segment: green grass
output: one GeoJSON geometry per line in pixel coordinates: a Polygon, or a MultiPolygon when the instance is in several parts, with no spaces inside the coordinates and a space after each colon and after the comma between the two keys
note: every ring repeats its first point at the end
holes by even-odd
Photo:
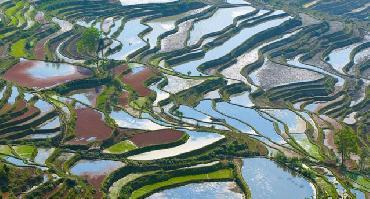
{"type": "Polygon", "coordinates": [[[26,55],[25,48],[27,40],[25,39],[21,39],[19,40],[12,45],[11,48],[10,54],[14,57],[20,58],[21,57],[25,57],[26,55]]]}
{"type": "Polygon", "coordinates": [[[3,34],[0,34],[0,39],[1,39],[11,36],[11,35],[16,33],[17,31],[16,30],[14,31],[7,32],[3,34]]]}
{"type": "Polygon", "coordinates": [[[20,15],[16,12],[20,12],[18,13],[22,14],[21,10],[24,6],[25,5],[24,2],[20,1],[16,3],[16,5],[10,8],[5,11],[5,15],[11,19],[11,25],[17,26],[18,24],[18,20],[19,20],[17,16],[16,16],[17,14],[20,15]]]}
{"type": "Polygon", "coordinates": [[[138,173],[128,174],[128,175],[124,177],[113,183],[109,190],[109,198],[113,199],[117,199],[119,197],[119,193],[122,187],[126,185],[128,183],[142,176],[147,175],[154,173],[153,171],[148,171],[150,172],[138,173]]]}
{"type": "Polygon", "coordinates": [[[317,184],[318,187],[324,192],[323,194],[327,197],[337,198],[338,196],[338,195],[334,186],[326,181],[320,177],[316,177],[315,180],[317,184]]]}
{"type": "Polygon", "coordinates": [[[130,102],[130,106],[136,109],[140,110],[145,109],[150,103],[151,105],[149,98],[147,97],[137,97],[139,98],[135,100],[130,102]]]}
{"type": "Polygon", "coordinates": [[[13,146],[13,148],[18,155],[23,159],[32,159],[33,155],[36,154],[37,150],[35,146],[27,145],[21,145],[19,146],[13,146]]]}
{"type": "Polygon", "coordinates": [[[112,94],[114,93],[115,89],[116,88],[112,86],[110,87],[109,87],[103,90],[103,92],[97,97],[96,106],[101,109],[104,109],[106,103],[109,99],[112,94]]]}
{"type": "Polygon", "coordinates": [[[148,193],[151,193],[159,189],[164,188],[178,184],[182,184],[182,183],[199,181],[212,179],[213,180],[230,179],[233,177],[233,173],[231,169],[222,169],[224,170],[220,170],[206,174],[189,175],[187,176],[175,177],[165,181],[156,183],[149,185],[144,186],[139,189],[134,191],[131,196],[130,198],[137,199],[135,198],[140,198],[144,196],[148,193]]]}
{"type": "Polygon", "coordinates": [[[370,179],[363,176],[359,176],[356,178],[356,182],[361,185],[367,188],[368,189],[370,189],[370,179]]]}
{"type": "Polygon", "coordinates": [[[0,153],[8,155],[11,155],[12,153],[11,148],[7,145],[0,145],[0,153]]]}
{"type": "Polygon", "coordinates": [[[345,175],[354,181],[358,184],[367,189],[370,189],[370,179],[365,176],[354,173],[347,172],[345,175]]]}
{"type": "Polygon", "coordinates": [[[19,11],[16,13],[16,17],[18,24],[17,25],[18,27],[22,26],[26,22],[23,16],[23,12],[19,11]]]}
{"type": "Polygon", "coordinates": [[[10,17],[12,16],[20,9],[24,6],[24,3],[21,1],[20,1],[16,3],[16,5],[10,8],[5,11],[6,16],[10,17]]]}
{"type": "Polygon", "coordinates": [[[127,140],[123,141],[122,141],[106,149],[108,152],[117,154],[127,152],[133,150],[137,148],[138,147],[131,142],[127,140]]]}
{"type": "Polygon", "coordinates": [[[315,145],[311,143],[308,139],[303,139],[305,140],[297,140],[297,143],[305,150],[311,155],[317,159],[318,160],[322,160],[324,159],[320,153],[320,149],[315,145]]]}

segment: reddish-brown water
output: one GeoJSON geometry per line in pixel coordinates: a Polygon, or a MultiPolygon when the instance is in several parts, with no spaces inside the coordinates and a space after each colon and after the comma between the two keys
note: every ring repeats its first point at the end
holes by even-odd
{"type": "Polygon", "coordinates": [[[3,77],[6,80],[11,81],[25,87],[42,88],[46,88],[51,87],[67,82],[75,80],[80,79],[86,78],[92,75],[91,71],[85,68],[63,63],[49,63],[41,61],[26,60],[22,60],[17,64],[15,65],[6,72],[3,77]]]}
{"type": "Polygon", "coordinates": [[[146,132],[133,135],[133,137],[129,139],[136,145],[140,147],[142,147],[154,145],[165,144],[174,142],[180,139],[184,134],[183,132],[171,129],[162,129],[164,130],[159,130],[146,132]]]}

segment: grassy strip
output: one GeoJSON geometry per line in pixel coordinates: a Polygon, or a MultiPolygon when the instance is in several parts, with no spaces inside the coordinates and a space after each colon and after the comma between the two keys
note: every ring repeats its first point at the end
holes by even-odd
{"type": "Polygon", "coordinates": [[[142,187],[132,193],[131,198],[142,198],[150,193],[152,193],[156,191],[156,190],[165,189],[166,187],[170,187],[176,185],[193,182],[197,182],[205,180],[216,180],[229,179],[233,178],[233,173],[231,169],[223,169],[221,170],[216,171],[206,174],[201,174],[184,176],[171,178],[168,180],[161,182],[156,183],[142,187]]]}
{"type": "Polygon", "coordinates": [[[241,189],[245,195],[245,198],[247,199],[251,199],[251,192],[248,185],[244,179],[241,172],[242,168],[242,164],[243,164],[242,160],[238,159],[233,161],[235,166],[234,170],[235,172],[235,180],[237,184],[241,189]]]}
{"type": "Polygon", "coordinates": [[[27,145],[20,145],[18,146],[14,146],[13,148],[17,154],[18,155],[23,159],[29,159],[29,160],[33,158],[37,153],[37,150],[35,146],[27,145]]]}
{"type": "Polygon", "coordinates": [[[12,155],[12,151],[11,148],[7,145],[0,145],[0,158],[3,154],[8,155],[12,155]]]}
{"type": "Polygon", "coordinates": [[[150,172],[138,173],[128,174],[128,175],[122,178],[117,181],[110,187],[109,192],[109,198],[114,199],[118,198],[120,189],[128,183],[136,179],[145,175],[151,174],[155,172],[153,171],[148,171],[150,172]]]}

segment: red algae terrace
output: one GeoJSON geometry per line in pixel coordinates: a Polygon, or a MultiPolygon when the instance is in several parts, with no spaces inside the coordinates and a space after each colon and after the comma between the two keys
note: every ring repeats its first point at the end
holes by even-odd
{"type": "Polygon", "coordinates": [[[103,114],[91,108],[85,107],[81,108],[77,108],[76,110],[77,118],[75,131],[76,137],[72,140],[67,143],[70,144],[86,144],[90,142],[97,141],[101,141],[110,137],[111,135],[112,130],[104,121],[104,119],[103,114]]]}
{"type": "Polygon", "coordinates": [[[124,76],[122,80],[125,84],[127,84],[133,88],[138,94],[140,96],[148,96],[151,92],[151,90],[146,87],[145,88],[144,82],[149,79],[156,74],[155,70],[151,68],[143,66],[137,66],[139,67],[134,67],[131,72],[125,75],[124,76]]]}
{"type": "Polygon", "coordinates": [[[16,83],[21,86],[32,88],[48,88],[56,86],[74,80],[86,78],[92,75],[92,72],[88,69],[81,67],[63,63],[50,63],[42,61],[38,61],[22,59],[19,63],[15,65],[6,72],[3,77],[6,80],[16,83]]]}
{"type": "Polygon", "coordinates": [[[182,132],[177,130],[169,129],[163,129],[161,130],[151,131],[137,134],[133,135],[134,136],[129,139],[137,146],[139,147],[154,146],[152,145],[166,144],[174,142],[178,140],[183,137],[186,134],[182,132]]]}

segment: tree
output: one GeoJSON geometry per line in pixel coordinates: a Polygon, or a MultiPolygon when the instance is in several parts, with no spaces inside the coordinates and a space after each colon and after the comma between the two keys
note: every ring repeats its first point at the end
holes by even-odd
{"type": "Polygon", "coordinates": [[[353,153],[358,153],[359,149],[358,142],[358,138],[353,129],[349,127],[344,127],[344,128],[338,131],[335,136],[335,143],[338,147],[339,152],[341,153],[342,161],[342,166],[343,166],[346,159],[349,158],[350,154],[353,153]]]}
{"type": "Polygon", "coordinates": [[[77,49],[79,52],[87,54],[95,58],[98,66],[99,62],[99,50],[102,50],[103,48],[102,46],[103,42],[102,35],[100,31],[96,28],[95,27],[92,27],[88,28],[83,32],[81,37],[77,43],[77,49]]]}
{"type": "Polygon", "coordinates": [[[360,170],[365,170],[369,164],[369,150],[370,149],[366,148],[361,151],[359,164],[360,170]]]}
{"type": "Polygon", "coordinates": [[[9,170],[9,169],[6,164],[0,163],[0,191],[3,192],[7,192],[9,188],[8,186],[9,180],[8,176],[9,170]]]}

